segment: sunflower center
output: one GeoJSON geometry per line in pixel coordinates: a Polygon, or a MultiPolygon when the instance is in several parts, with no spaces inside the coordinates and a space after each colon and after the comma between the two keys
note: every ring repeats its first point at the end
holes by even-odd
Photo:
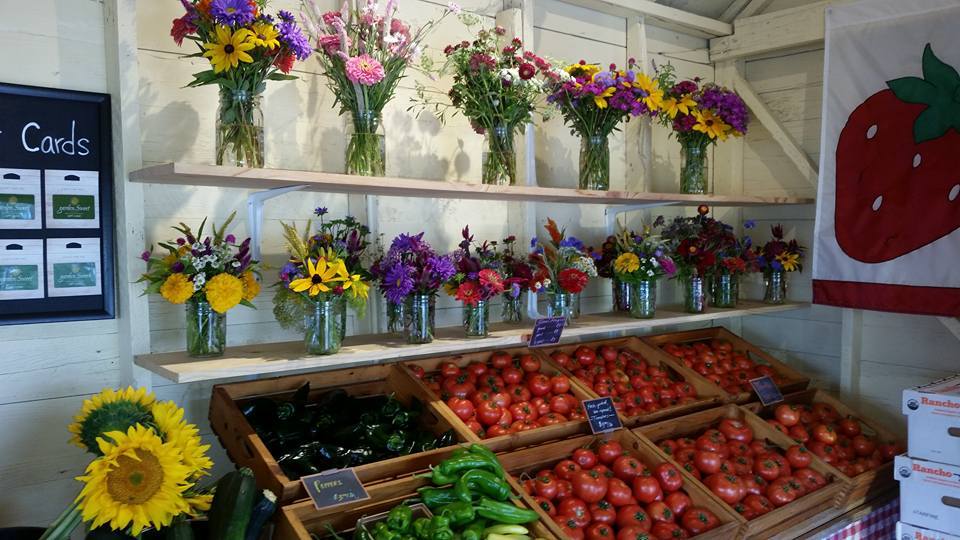
{"type": "Polygon", "coordinates": [[[163,469],[158,458],[153,454],[145,450],[136,449],[136,458],[125,455],[118,457],[116,467],[107,474],[107,491],[114,500],[124,504],[137,505],[147,503],[159,490],[162,485],[164,476],[163,469]]]}

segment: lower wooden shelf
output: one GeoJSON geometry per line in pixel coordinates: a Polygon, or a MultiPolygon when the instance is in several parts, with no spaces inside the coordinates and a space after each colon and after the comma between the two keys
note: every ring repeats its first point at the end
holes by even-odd
{"type": "MultiPolygon", "coordinates": [[[[515,325],[495,324],[489,337],[481,339],[465,339],[461,327],[440,328],[433,343],[421,345],[409,345],[400,338],[385,334],[353,336],[347,337],[339,354],[324,356],[310,356],[305,353],[303,341],[259,344],[228,348],[223,357],[208,359],[191,358],[184,352],[159,353],[135,356],[135,364],[177,383],[207,381],[241,377],[273,375],[305,370],[318,371],[355,367],[422,357],[518,346],[527,343],[531,329],[530,324],[515,325]]],[[[684,313],[679,306],[659,306],[655,319],[634,319],[625,314],[604,314],[584,315],[572,326],[564,329],[562,342],[617,332],[626,332],[666,325],[700,322],[753,315],[759,315],[807,307],[808,303],[790,303],[779,305],[769,305],[754,301],[741,301],[737,309],[722,309],[710,308],[703,314],[684,313]]]]}

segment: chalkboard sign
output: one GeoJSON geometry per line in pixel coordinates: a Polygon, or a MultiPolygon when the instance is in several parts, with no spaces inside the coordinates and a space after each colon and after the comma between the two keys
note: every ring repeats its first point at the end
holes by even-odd
{"type": "Polygon", "coordinates": [[[540,318],[536,320],[528,344],[529,347],[535,347],[555,344],[559,342],[565,322],[565,317],[554,317],[550,318],[540,318]]]}
{"type": "Polygon", "coordinates": [[[622,424],[615,408],[612,398],[608,397],[599,398],[582,401],[583,407],[592,431],[595,434],[605,433],[615,431],[622,428],[622,424]]]}
{"type": "Polygon", "coordinates": [[[0,325],[75,320],[114,318],[113,176],[110,96],[105,94],[22,86],[0,83],[0,325]]]}
{"type": "Polygon", "coordinates": [[[321,509],[369,499],[370,497],[356,475],[353,468],[326,471],[301,478],[302,483],[317,509],[321,509]]]}
{"type": "Polygon", "coordinates": [[[761,403],[765,406],[783,401],[783,396],[776,384],[769,376],[763,376],[749,381],[751,385],[761,401],[761,403]]]}

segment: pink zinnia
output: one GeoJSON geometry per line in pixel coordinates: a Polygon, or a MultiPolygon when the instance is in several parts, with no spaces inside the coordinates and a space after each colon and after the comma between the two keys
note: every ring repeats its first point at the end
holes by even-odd
{"type": "Polygon", "coordinates": [[[341,17],[341,13],[338,11],[330,11],[323,14],[322,18],[325,24],[329,26],[333,26],[335,21],[340,20],[342,21],[341,17]]]}
{"type": "Polygon", "coordinates": [[[319,47],[328,55],[334,55],[340,48],[340,40],[338,35],[320,35],[318,41],[319,47]]]}
{"type": "Polygon", "coordinates": [[[366,54],[349,58],[346,62],[346,73],[349,80],[367,86],[371,86],[382,81],[385,75],[383,67],[377,60],[366,54]]]}

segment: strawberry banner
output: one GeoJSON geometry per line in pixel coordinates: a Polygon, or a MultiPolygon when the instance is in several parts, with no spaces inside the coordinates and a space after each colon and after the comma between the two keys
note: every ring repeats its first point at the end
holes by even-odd
{"type": "Polygon", "coordinates": [[[960,3],[956,0],[872,0],[827,8],[823,119],[813,267],[814,303],[877,310],[960,317],[960,73],[960,48],[956,37],[960,29],[960,3]]]}

